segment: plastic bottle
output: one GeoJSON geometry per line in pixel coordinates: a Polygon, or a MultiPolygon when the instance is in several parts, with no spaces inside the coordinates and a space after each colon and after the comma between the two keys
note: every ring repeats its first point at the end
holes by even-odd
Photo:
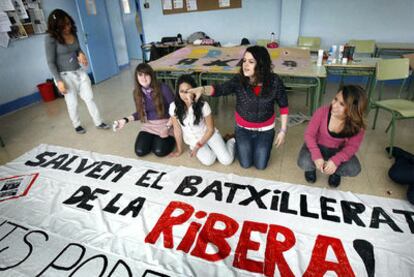
{"type": "Polygon", "coordinates": [[[329,51],[328,58],[327,64],[336,63],[337,49],[337,45],[332,45],[329,51]]]}
{"type": "Polygon", "coordinates": [[[344,50],[344,45],[340,45],[338,51],[338,62],[342,62],[342,58],[345,56],[343,56],[344,50]]]}
{"type": "Polygon", "coordinates": [[[270,43],[267,44],[267,48],[278,48],[279,46],[277,42],[275,40],[275,33],[273,32],[272,31],[271,36],[270,43]]]}
{"type": "Polygon", "coordinates": [[[324,55],[324,51],[323,49],[319,49],[318,51],[317,66],[322,66],[323,57],[324,55]]]}

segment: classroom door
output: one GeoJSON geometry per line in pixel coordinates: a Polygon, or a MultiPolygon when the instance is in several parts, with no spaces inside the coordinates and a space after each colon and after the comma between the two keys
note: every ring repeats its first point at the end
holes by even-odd
{"type": "Polygon", "coordinates": [[[119,73],[119,71],[114,48],[112,38],[105,1],[97,0],[76,0],[76,2],[83,31],[85,35],[84,39],[88,54],[90,67],[96,84],[97,83],[107,79],[119,73]]]}
{"type": "Polygon", "coordinates": [[[131,59],[142,59],[141,46],[142,42],[140,38],[140,33],[142,33],[142,21],[140,15],[139,10],[137,10],[138,3],[133,0],[126,1],[121,1],[123,6],[122,11],[123,22],[126,38],[128,54],[131,59]],[[128,5],[130,11],[126,12],[125,10],[125,5],[128,5]]]}

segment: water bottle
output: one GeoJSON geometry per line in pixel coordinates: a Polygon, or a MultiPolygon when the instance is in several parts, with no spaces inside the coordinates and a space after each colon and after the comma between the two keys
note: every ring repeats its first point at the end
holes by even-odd
{"type": "Polygon", "coordinates": [[[114,121],[112,127],[113,132],[116,132],[119,125],[118,121],[114,121]]]}

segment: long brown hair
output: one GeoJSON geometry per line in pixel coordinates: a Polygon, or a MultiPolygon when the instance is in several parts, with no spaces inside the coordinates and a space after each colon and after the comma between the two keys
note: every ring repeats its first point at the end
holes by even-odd
{"type": "Polygon", "coordinates": [[[365,113],[367,106],[368,100],[365,91],[361,86],[355,85],[346,85],[339,89],[338,93],[342,91],[342,94],[345,105],[345,118],[344,127],[341,133],[345,136],[350,137],[356,135],[361,129],[365,129],[366,127],[365,113]]]}
{"type": "Polygon", "coordinates": [[[71,25],[71,33],[76,37],[77,28],[73,19],[69,14],[64,11],[60,9],[55,9],[49,14],[48,21],[48,28],[47,33],[48,33],[61,44],[65,44],[64,38],[63,38],[62,34],[65,27],[68,23],[67,19],[71,25]]]}
{"type": "MultiPolygon", "coordinates": [[[[251,46],[246,49],[245,53],[248,52],[253,56],[257,63],[254,70],[254,83],[250,85],[256,85],[262,83],[264,88],[266,88],[269,86],[273,70],[273,65],[269,53],[265,47],[261,46],[251,46]]],[[[250,83],[249,78],[245,77],[243,71],[243,63],[241,65],[239,73],[241,76],[242,83],[245,88],[250,83]]],[[[268,91],[267,89],[262,92],[268,91]]],[[[243,59],[244,61],[244,54],[243,59]]]]}
{"type": "Polygon", "coordinates": [[[135,100],[136,109],[139,115],[142,123],[146,121],[145,110],[144,106],[143,97],[142,87],[138,81],[138,73],[142,73],[151,76],[151,81],[150,86],[152,89],[151,95],[157,114],[160,119],[164,117],[165,111],[164,103],[161,90],[160,84],[157,80],[155,74],[153,70],[149,65],[145,63],[141,63],[136,67],[135,72],[135,88],[133,92],[134,102],[135,100]]]}

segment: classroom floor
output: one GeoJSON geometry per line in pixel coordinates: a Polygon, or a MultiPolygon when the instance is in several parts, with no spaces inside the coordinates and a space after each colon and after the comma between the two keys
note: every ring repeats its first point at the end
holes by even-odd
{"type": "MultiPolygon", "coordinates": [[[[134,143],[141,123],[136,122],[128,124],[125,128],[115,133],[111,130],[99,130],[95,128],[83,101],[79,99],[79,107],[83,127],[87,130],[86,134],[80,135],[75,133],[68,116],[63,98],[47,103],[38,103],[13,113],[0,117],[0,135],[6,144],[4,148],[0,147],[0,165],[7,163],[40,144],[50,144],[131,158],[137,158],[134,152],[134,143]]],[[[362,165],[362,171],[356,178],[342,178],[342,183],[337,189],[344,191],[348,191],[391,198],[406,199],[406,187],[393,183],[388,177],[387,172],[394,160],[388,158],[385,151],[388,141],[388,136],[385,131],[390,118],[389,114],[381,111],[376,130],[371,129],[374,114],[372,111],[369,115],[369,127],[358,155],[362,165]]],[[[237,160],[231,166],[223,166],[217,162],[211,167],[202,166],[195,158],[190,158],[189,151],[176,158],[159,158],[152,154],[142,158],[144,160],[172,165],[199,168],[215,171],[297,184],[306,184],[302,172],[296,165],[297,155],[303,143],[303,134],[307,123],[303,123],[289,128],[285,143],[280,149],[273,149],[271,158],[267,169],[263,171],[241,168],[237,160]]],[[[131,114],[135,109],[132,97],[134,64],[118,75],[94,86],[95,100],[106,122],[110,124],[115,120],[131,114]]],[[[234,97],[228,97],[227,102],[220,99],[218,113],[215,117],[216,126],[223,135],[232,132],[234,119],[234,97]]],[[[414,153],[413,135],[414,131],[414,119],[397,122],[396,145],[414,153]]],[[[289,93],[290,113],[307,112],[304,93],[289,93]]],[[[324,103],[329,103],[338,88],[336,83],[328,83],[327,92],[324,98],[324,103]]],[[[317,182],[309,186],[331,189],[327,184],[327,177],[319,174],[317,182]]],[[[388,87],[390,92],[395,92],[396,87],[388,87]]]]}

